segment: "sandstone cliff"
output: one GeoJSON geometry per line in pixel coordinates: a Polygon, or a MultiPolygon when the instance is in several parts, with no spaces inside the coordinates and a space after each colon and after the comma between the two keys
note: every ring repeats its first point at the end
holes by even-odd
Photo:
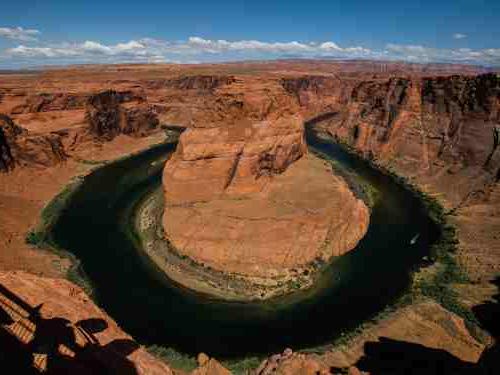
{"type": "MultiPolygon", "coordinates": [[[[84,109],[89,96],[110,88],[118,92],[133,91],[140,87],[156,110],[162,123],[219,127],[241,123],[243,119],[259,122],[268,119],[275,120],[299,113],[306,119],[317,118],[328,132],[354,147],[359,153],[412,178],[422,188],[436,193],[452,207],[458,207],[452,220],[458,224],[460,245],[468,261],[478,265],[477,277],[488,278],[499,271],[500,202],[498,157],[498,76],[491,74],[484,75],[485,69],[467,66],[430,65],[353,61],[348,63],[327,61],[275,61],[263,63],[249,63],[203,66],[102,66],[84,69],[78,68],[48,71],[42,75],[13,76],[3,75],[0,91],[0,111],[7,114],[31,133],[40,135],[72,131],[84,124],[84,109]],[[58,93],[79,97],[65,98],[58,93]]],[[[447,336],[450,318],[433,310],[414,319],[404,315],[390,333],[382,331],[381,335],[403,340],[411,338],[422,345],[447,351],[468,361],[476,361],[477,347],[467,339],[447,336]],[[443,324],[442,330],[426,323],[437,318],[443,324]],[[459,352],[454,346],[459,344],[463,347],[459,352]],[[436,346],[434,340],[443,340],[436,346]]],[[[19,192],[11,189],[1,195],[2,215],[23,214],[19,243],[29,228],[29,223],[50,196],[55,194],[67,181],[55,183],[62,167],[70,169],[75,176],[82,166],[76,163],[65,163],[48,171],[45,184],[51,187],[35,208],[25,204],[19,211],[19,192]]],[[[110,153],[103,154],[99,144],[88,144],[87,155],[96,154],[98,159],[107,159],[125,154],[141,140],[118,136],[105,147],[117,147],[110,153]]],[[[8,235],[3,235],[5,254],[12,254],[12,259],[24,254],[23,262],[16,263],[16,268],[26,267],[26,263],[34,264],[34,254],[13,246],[8,235]]],[[[24,177],[20,179],[14,174],[3,174],[1,187],[24,185],[29,190],[43,190],[43,186],[30,186],[31,171],[23,171],[24,177]]],[[[15,160],[8,141],[13,138],[0,125],[4,141],[0,135],[0,164],[12,166],[15,160]]],[[[273,181],[280,178],[308,161],[302,157],[273,181]]],[[[483,284],[468,285],[467,299],[473,298],[483,284]]],[[[121,107],[133,108],[141,100],[132,100],[121,107]]],[[[33,198],[29,192],[22,196],[23,202],[31,203],[33,198]]],[[[46,271],[47,266],[32,267],[36,273],[46,271]]],[[[234,227],[233,233],[239,233],[245,225],[234,227]]],[[[212,185],[199,183],[200,191],[212,185]]],[[[63,144],[71,140],[62,135],[63,144]]],[[[352,363],[353,355],[341,353],[350,358],[352,363]]]]}
{"type": "Polygon", "coordinates": [[[344,181],[333,174],[329,166],[312,156],[307,156],[301,119],[296,117],[277,121],[208,129],[193,128],[182,134],[177,151],[167,163],[164,171],[165,209],[163,221],[166,236],[180,253],[214,269],[249,276],[267,277],[286,274],[295,267],[300,268],[319,260],[324,261],[353,249],[366,230],[368,223],[368,209],[348,188],[344,181]]]}
{"type": "Polygon", "coordinates": [[[329,133],[352,146],[366,157],[374,159],[398,172],[416,179],[417,183],[430,186],[433,191],[446,193],[446,199],[452,204],[459,204],[471,193],[486,186],[498,173],[500,166],[500,153],[496,151],[495,138],[500,120],[500,78],[495,73],[475,76],[455,76],[430,78],[408,77],[381,79],[356,82],[333,79],[341,86],[334,88],[332,79],[304,77],[283,80],[283,86],[296,97],[298,103],[311,118],[311,107],[317,115],[323,113],[327,116],[316,118],[329,133]]]}
{"type": "Polygon", "coordinates": [[[123,107],[121,103],[124,102],[124,95],[113,90],[107,90],[91,96],[88,100],[86,107],[86,119],[90,133],[102,140],[111,140],[119,134],[125,134],[135,136],[145,136],[158,127],[159,121],[152,107],[144,103],[141,103],[130,108],[123,107]]]}
{"type": "Polygon", "coordinates": [[[46,167],[53,166],[65,160],[67,157],[62,144],[60,135],[54,134],[46,134],[42,135],[34,134],[16,125],[8,116],[0,114],[0,171],[8,171],[12,169],[17,165],[24,166],[42,166],[46,167]]]}
{"type": "MultiPolygon", "coordinates": [[[[42,112],[65,111],[71,110],[84,109],[94,94],[86,92],[75,93],[57,92],[55,93],[42,93],[27,95],[22,103],[12,108],[11,112],[12,114],[35,113],[42,112]]],[[[121,103],[136,101],[144,101],[145,98],[142,92],[130,90],[123,90],[115,93],[121,103]]]]}

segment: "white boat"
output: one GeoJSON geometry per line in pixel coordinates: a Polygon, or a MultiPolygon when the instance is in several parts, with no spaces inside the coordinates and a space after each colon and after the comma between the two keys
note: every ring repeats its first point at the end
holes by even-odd
{"type": "Polygon", "coordinates": [[[411,239],[410,244],[413,245],[417,242],[417,241],[420,235],[420,233],[418,233],[411,239]]]}

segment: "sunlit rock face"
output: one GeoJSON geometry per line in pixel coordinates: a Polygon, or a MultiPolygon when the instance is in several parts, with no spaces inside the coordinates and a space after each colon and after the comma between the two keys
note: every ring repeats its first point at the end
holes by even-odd
{"type": "Polygon", "coordinates": [[[342,179],[334,175],[328,165],[307,153],[302,124],[300,117],[290,117],[272,121],[236,124],[230,127],[202,129],[197,128],[189,129],[181,137],[177,151],[167,163],[164,171],[165,209],[163,223],[166,236],[180,253],[214,269],[252,276],[265,277],[283,273],[296,266],[302,266],[319,259],[325,260],[351,250],[365,233],[368,222],[368,209],[349,189],[342,179]]]}

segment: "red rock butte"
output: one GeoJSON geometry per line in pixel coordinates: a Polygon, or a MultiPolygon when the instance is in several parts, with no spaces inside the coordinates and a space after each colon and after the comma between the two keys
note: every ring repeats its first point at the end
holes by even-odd
{"type": "Polygon", "coordinates": [[[369,211],[362,201],[354,196],[343,179],[333,174],[330,165],[307,153],[301,117],[289,116],[272,121],[248,122],[226,127],[204,128],[192,128],[182,134],[177,150],[164,168],[165,209],[163,223],[166,236],[178,252],[214,269],[246,276],[269,277],[283,274],[294,268],[305,266],[316,260],[326,261],[353,249],[366,232],[369,220],[369,211]]]}

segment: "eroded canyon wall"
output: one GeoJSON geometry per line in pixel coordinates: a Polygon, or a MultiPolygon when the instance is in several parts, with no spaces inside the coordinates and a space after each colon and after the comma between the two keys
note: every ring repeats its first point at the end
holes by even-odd
{"type": "Polygon", "coordinates": [[[321,127],[337,138],[351,146],[365,157],[373,159],[401,174],[414,178],[422,186],[429,186],[431,191],[445,193],[445,199],[452,205],[458,205],[471,194],[482,189],[497,178],[500,167],[500,154],[497,141],[500,124],[500,77],[496,74],[484,74],[476,76],[418,77],[390,78],[364,81],[340,80],[336,78],[307,77],[284,79],[282,84],[290,94],[294,95],[303,112],[313,122],[316,115],[321,127]]]}
{"type": "Polygon", "coordinates": [[[60,136],[56,134],[35,134],[15,124],[12,119],[8,116],[0,114],[0,171],[6,172],[12,170],[16,165],[23,166],[37,166],[48,167],[53,166],[63,161],[67,158],[60,136]]]}

